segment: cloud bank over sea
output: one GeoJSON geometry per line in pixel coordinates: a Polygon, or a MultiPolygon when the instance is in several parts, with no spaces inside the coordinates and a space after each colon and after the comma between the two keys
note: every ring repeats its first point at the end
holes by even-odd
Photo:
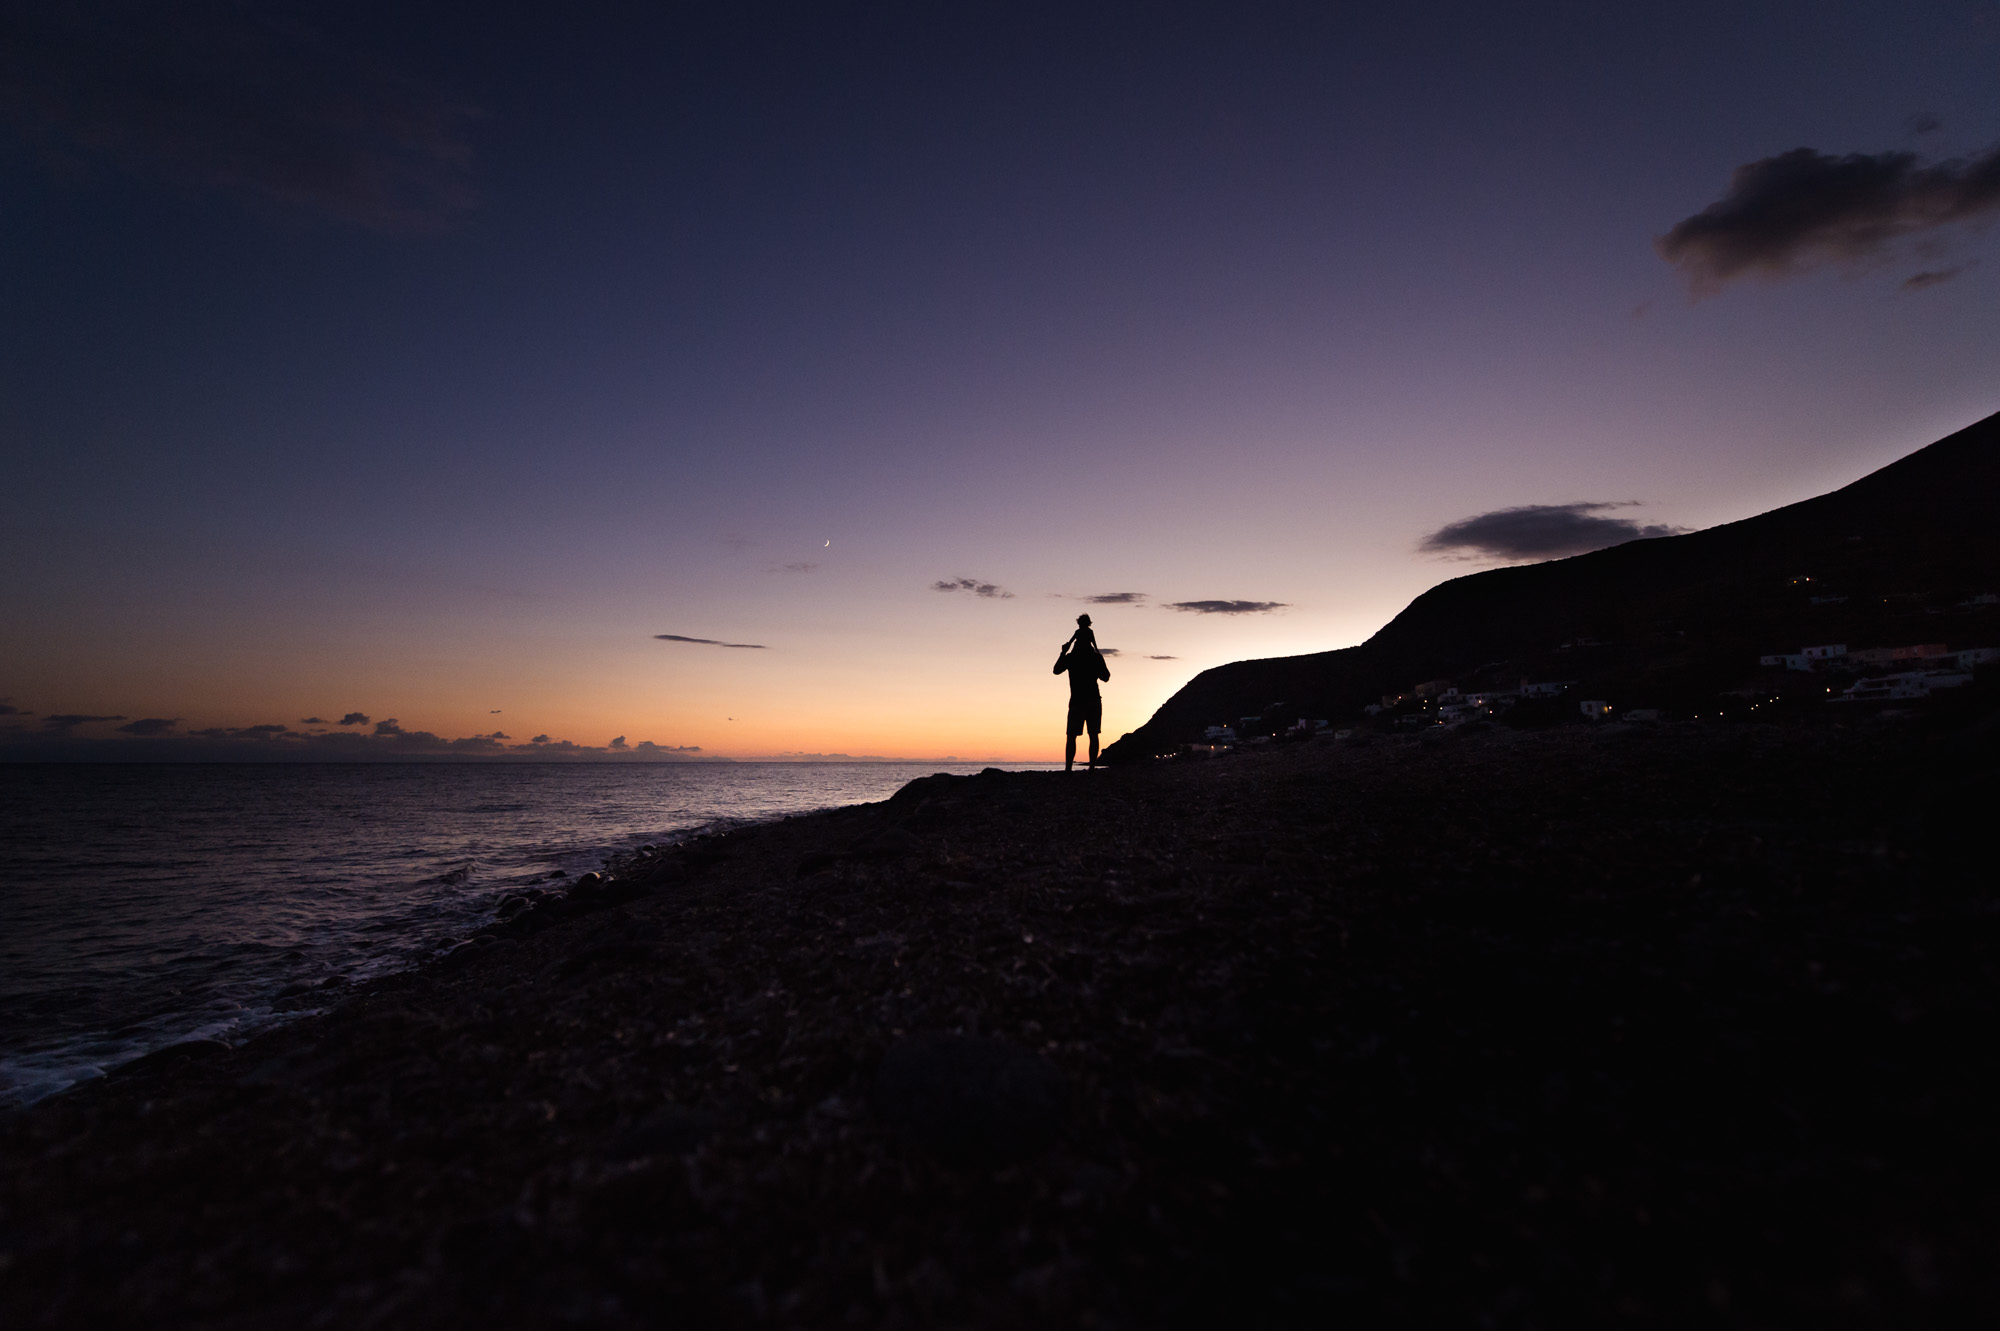
{"type": "Polygon", "coordinates": [[[111,762],[370,762],[475,760],[500,761],[728,762],[732,759],[704,752],[699,745],[666,745],[649,740],[627,743],[623,736],[600,746],[539,736],[526,743],[509,743],[505,732],[450,738],[425,730],[404,730],[393,718],[376,723],[373,733],[302,731],[276,724],[177,731],[165,718],[147,718],[109,734],[77,734],[82,723],[120,718],[62,718],[70,726],[0,726],[0,761],[111,762]]]}

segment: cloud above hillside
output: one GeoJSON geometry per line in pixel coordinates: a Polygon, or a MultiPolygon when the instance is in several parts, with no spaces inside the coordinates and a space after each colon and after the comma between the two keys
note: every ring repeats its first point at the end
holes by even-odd
{"type": "Polygon", "coordinates": [[[971,578],[961,577],[935,581],[932,585],[932,590],[947,593],[965,592],[981,598],[994,599],[1013,599],[1014,593],[1005,590],[994,584],[971,578]]]}
{"type": "Polygon", "coordinates": [[[1571,556],[1633,540],[1678,535],[1686,529],[1662,525],[1643,525],[1630,519],[1601,516],[1608,510],[1636,506],[1636,500],[1523,506],[1494,510],[1449,523],[1422,539],[1420,552],[1464,559],[1537,560],[1571,556]]]}
{"type": "MultiPolygon", "coordinates": [[[[1681,270],[1696,296],[1712,293],[1745,276],[1779,279],[1831,265],[1852,267],[1891,256],[1899,240],[1961,224],[1984,222],[2000,210],[2000,146],[1974,157],[1925,165],[1915,153],[1903,151],[1836,156],[1803,147],[1737,167],[1724,197],[1675,225],[1654,241],[1658,254],[1681,270]]],[[[1957,271],[1933,270],[1915,289],[1947,279],[1957,271]]]]}
{"type": "Polygon", "coordinates": [[[1186,613],[1236,615],[1269,613],[1287,607],[1288,603],[1248,600],[1196,600],[1168,603],[1168,608],[1186,613]]]}
{"type": "Polygon", "coordinates": [[[1903,290],[1916,291],[1943,284],[1952,280],[1977,264],[1978,260],[1970,260],[1940,269],[1919,271],[1908,278],[1901,284],[1903,290]]]}

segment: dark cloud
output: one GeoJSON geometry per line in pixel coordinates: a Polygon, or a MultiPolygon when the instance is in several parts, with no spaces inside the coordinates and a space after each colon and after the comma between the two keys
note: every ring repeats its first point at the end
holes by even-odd
{"type": "Polygon", "coordinates": [[[1162,661],[1177,660],[1178,656],[1168,655],[1150,655],[1147,659],[1162,661]]]}
{"type": "Polygon", "coordinates": [[[996,599],[1012,599],[1014,594],[995,585],[970,578],[960,577],[959,578],[938,580],[932,584],[932,590],[949,593],[962,591],[970,593],[978,597],[996,599]]]}
{"type": "Polygon", "coordinates": [[[316,717],[302,718],[297,724],[304,725],[329,725],[334,723],[322,718],[316,717]]]}
{"type": "Polygon", "coordinates": [[[368,715],[358,712],[350,712],[345,714],[338,724],[342,726],[364,726],[370,724],[371,719],[368,715]]]}
{"type": "Polygon", "coordinates": [[[1910,151],[1834,156],[1803,147],[1736,168],[1726,197],[1679,223],[1654,242],[1661,257],[1681,268],[1696,294],[1707,294],[1746,274],[1775,279],[1830,264],[1851,265],[1886,255],[1900,238],[1958,223],[1977,221],[2000,209],[2000,146],[1978,157],[1925,165],[1910,151]]]}
{"type": "Polygon", "coordinates": [[[274,724],[263,724],[246,727],[211,727],[188,732],[192,738],[212,740],[238,740],[265,741],[298,734],[285,726],[274,724]]]}
{"type": "Polygon", "coordinates": [[[1418,548],[1425,553],[1508,560],[1546,559],[1575,555],[1633,540],[1678,535],[1684,528],[1660,525],[1643,525],[1628,519],[1597,516],[1606,510],[1634,506],[1636,501],[1524,506],[1491,511],[1450,523],[1425,537],[1418,548]]]}
{"type": "Polygon", "coordinates": [[[781,565],[778,571],[797,574],[809,574],[819,569],[821,565],[817,563],[807,562],[795,562],[781,565]]]}
{"type": "Polygon", "coordinates": [[[1184,612],[1204,614],[1223,614],[1232,615],[1266,613],[1287,607],[1287,603],[1240,600],[1203,600],[1169,603],[1168,608],[1184,612]]]}
{"type": "Polygon", "coordinates": [[[1118,656],[1122,654],[1120,649],[1105,647],[1100,645],[1097,649],[1101,656],[1118,656]]]}
{"type": "Polygon", "coordinates": [[[1086,596],[1078,598],[1088,603],[1097,604],[1135,604],[1147,600],[1147,594],[1134,592],[1119,592],[1086,596]]]}
{"type": "Polygon", "coordinates": [[[769,649],[764,645],[758,644],[733,643],[716,640],[672,634],[659,634],[653,636],[658,640],[704,645],[713,645],[726,648],[741,649],[764,650],[769,649]]]}
{"type": "Polygon", "coordinates": [[[0,716],[25,716],[34,715],[31,711],[14,707],[9,700],[0,699],[0,716]]]}
{"type": "Polygon", "coordinates": [[[309,28],[291,6],[215,0],[77,0],[73,3],[7,6],[0,14],[0,123],[64,170],[92,159],[142,177],[280,202],[378,230],[436,229],[464,215],[475,202],[470,176],[469,107],[417,78],[309,28]]]}
{"type": "Polygon", "coordinates": [[[530,743],[534,745],[545,745],[550,743],[550,736],[546,734],[541,734],[531,738],[530,743]]]}
{"type": "Polygon", "coordinates": [[[1912,134],[1921,135],[1933,133],[1941,129],[1943,124],[1941,117],[1931,112],[1917,112],[1906,118],[1905,126],[1912,134]]]}
{"type": "Polygon", "coordinates": [[[601,748],[564,741],[550,744],[548,735],[537,736],[536,743],[511,745],[502,731],[450,739],[425,730],[405,730],[393,719],[383,722],[372,734],[349,731],[299,731],[277,724],[179,730],[177,719],[147,718],[121,726],[114,735],[80,734],[78,728],[94,721],[123,721],[124,717],[93,717],[67,714],[54,719],[58,724],[29,731],[21,727],[0,728],[0,761],[305,761],[372,762],[460,760],[494,761],[547,759],[648,762],[728,761],[707,757],[696,746],[626,745],[622,737],[601,748]]]}
{"type": "Polygon", "coordinates": [[[103,722],[128,720],[124,715],[107,716],[76,714],[55,714],[44,718],[44,725],[47,729],[66,732],[82,725],[103,722]]]}
{"type": "Polygon", "coordinates": [[[1921,290],[1950,281],[1961,273],[1976,265],[1977,260],[1970,260],[1944,269],[1920,271],[1902,282],[1902,289],[1908,291],[1921,290]]]}

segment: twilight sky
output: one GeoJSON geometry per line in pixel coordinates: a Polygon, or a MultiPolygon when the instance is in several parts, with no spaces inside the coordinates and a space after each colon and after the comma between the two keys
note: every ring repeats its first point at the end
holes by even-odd
{"type": "Polygon", "coordinates": [[[1112,657],[1106,739],[1131,728],[1202,667],[1360,642],[1429,585],[1478,568],[1739,518],[1838,486],[2000,407],[2000,7],[1994,4],[1029,6],[513,6],[0,2],[0,746],[207,734],[235,753],[321,731],[424,745],[640,744],[740,756],[803,752],[1028,759],[1058,755],[1065,685],[1048,670],[1077,612],[1090,609],[1112,657]]]}

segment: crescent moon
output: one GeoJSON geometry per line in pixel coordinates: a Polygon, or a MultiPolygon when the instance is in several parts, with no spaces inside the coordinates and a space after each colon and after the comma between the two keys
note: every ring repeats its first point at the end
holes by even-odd
{"type": "Polygon", "coordinates": [[[825,543],[825,546],[822,548],[830,548],[831,542],[829,538],[825,543]]]}

